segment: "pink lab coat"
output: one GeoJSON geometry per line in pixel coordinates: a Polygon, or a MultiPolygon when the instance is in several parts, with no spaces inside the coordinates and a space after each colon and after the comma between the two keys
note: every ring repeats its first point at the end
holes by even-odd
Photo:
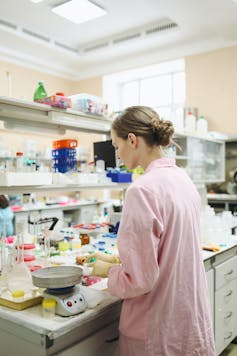
{"type": "Polygon", "coordinates": [[[192,181],[183,170],[177,167],[172,159],[162,158],[154,161],[148,166],[144,174],[131,184],[126,193],[118,235],[118,248],[122,265],[111,268],[109,273],[108,288],[111,294],[124,299],[120,319],[120,356],[215,356],[215,351],[207,284],[201,250],[199,225],[200,197],[192,181]]]}

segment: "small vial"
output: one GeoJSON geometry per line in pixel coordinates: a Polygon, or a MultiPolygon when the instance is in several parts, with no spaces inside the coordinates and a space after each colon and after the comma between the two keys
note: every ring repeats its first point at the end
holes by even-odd
{"type": "Polygon", "coordinates": [[[42,303],[43,313],[43,317],[47,318],[51,318],[55,316],[56,302],[56,300],[52,299],[43,299],[42,303]]]}

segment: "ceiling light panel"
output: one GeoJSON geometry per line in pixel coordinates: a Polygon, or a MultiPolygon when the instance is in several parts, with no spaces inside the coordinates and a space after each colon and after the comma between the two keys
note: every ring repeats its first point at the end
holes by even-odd
{"type": "Polygon", "coordinates": [[[45,0],[29,0],[34,3],[39,3],[45,0]]]}
{"type": "Polygon", "coordinates": [[[97,5],[90,1],[86,0],[71,0],[69,1],[64,3],[60,5],[53,7],[52,10],[54,13],[60,16],[65,18],[70,21],[77,24],[89,21],[96,18],[106,15],[106,11],[97,5]]]}

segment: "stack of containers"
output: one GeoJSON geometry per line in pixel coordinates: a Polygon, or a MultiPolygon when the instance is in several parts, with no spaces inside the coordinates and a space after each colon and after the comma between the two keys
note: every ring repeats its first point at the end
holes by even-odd
{"type": "Polygon", "coordinates": [[[52,152],[53,164],[53,168],[54,172],[67,173],[65,172],[73,171],[77,171],[76,148],[78,144],[77,140],[75,139],[65,139],[63,140],[53,141],[53,148],[52,152]]]}

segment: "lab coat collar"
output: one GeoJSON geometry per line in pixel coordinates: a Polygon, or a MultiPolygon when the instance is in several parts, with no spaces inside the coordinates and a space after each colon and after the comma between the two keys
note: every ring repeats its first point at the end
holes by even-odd
{"type": "Polygon", "coordinates": [[[145,173],[149,171],[154,168],[169,167],[175,166],[175,159],[173,158],[163,157],[152,161],[147,167],[145,171],[145,173]]]}

